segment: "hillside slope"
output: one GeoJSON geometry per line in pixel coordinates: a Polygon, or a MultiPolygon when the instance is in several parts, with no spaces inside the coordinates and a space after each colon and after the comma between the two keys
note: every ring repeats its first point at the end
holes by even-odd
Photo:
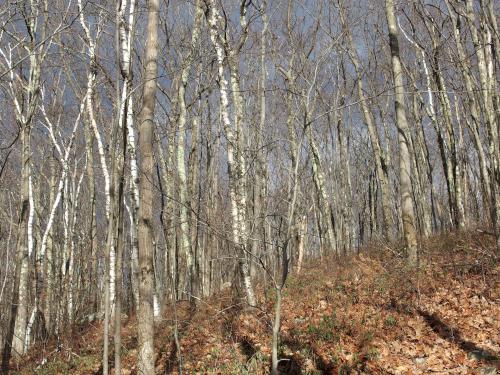
{"type": "MultiPolygon", "coordinates": [[[[397,247],[375,244],[356,255],[340,261],[330,258],[308,264],[300,274],[290,277],[284,294],[281,351],[281,367],[284,374],[475,374],[494,375],[500,368],[500,306],[499,263],[495,254],[493,237],[473,232],[435,236],[422,244],[421,272],[408,271],[397,247]]],[[[242,309],[242,301],[228,291],[199,304],[194,310],[183,302],[178,303],[176,311],[181,339],[183,373],[264,374],[269,372],[273,293],[261,291],[259,297],[261,308],[251,311],[242,309]]],[[[100,374],[102,327],[98,324],[77,329],[57,350],[53,343],[38,345],[13,371],[20,374],[100,374]]],[[[178,361],[172,333],[173,311],[167,311],[157,330],[157,373],[178,373],[178,361]]],[[[136,374],[136,319],[124,319],[123,342],[123,374],[136,374]]]]}

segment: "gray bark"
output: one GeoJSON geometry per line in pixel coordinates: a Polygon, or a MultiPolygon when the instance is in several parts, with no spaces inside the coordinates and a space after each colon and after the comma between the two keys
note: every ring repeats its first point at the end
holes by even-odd
{"type": "Polygon", "coordinates": [[[155,355],[153,342],[154,338],[154,317],[153,304],[154,282],[153,257],[153,231],[152,227],[153,221],[153,192],[152,187],[153,175],[153,157],[155,98],[156,91],[158,44],[159,0],[150,0],[147,7],[148,15],[143,94],[142,108],[139,117],[139,145],[141,156],[140,165],[141,175],[139,187],[140,194],[139,225],[138,231],[140,276],[139,277],[139,314],[141,318],[138,323],[138,370],[145,375],[153,375],[155,371],[155,355]]]}
{"type": "Polygon", "coordinates": [[[401,208],[403,223],[403,231],[408,253],[408,260],[411,265],[417,265],[417,245],[414,210],[412,196],[412,177],[413,173],[411,163],[409,140],[409,126],[406,118],[403,79],[400,57],[398,34],[395,13],[394,0],[386,0],[386,14],[387,18],[393,77],[395,86],[395,100],[396,124],[398,132],[399,156],[400,160],[399,164],[400,182],[401,208]]]}

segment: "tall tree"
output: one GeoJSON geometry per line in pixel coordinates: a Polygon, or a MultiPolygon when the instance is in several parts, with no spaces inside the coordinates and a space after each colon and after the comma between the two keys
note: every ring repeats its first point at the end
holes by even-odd
{"type": "Polygon", "coordinates": [[[342,24],[348,43],[348,55],[355,69],[356,86],[364,121],[369,133],[376,173],[381,193],[382,216],[383,222],[383,235],[390,240],[394,239],[392,218],[390,202],[389,177],[389,169],[386,156],[380,144],[380,140],[374,117],[366,97],[363,81],[362,73],[362,69],[351,31],[347,21],[346,11],[342,2],[340,2],[340,17],[342,24]]]}
{"type": "MultiPolygon", "coordinates": [[[[240,129],[242,117],[242,106],[239,89],[239,79],[235,60],[236,56],[231,56],[231,79],[233,87],[236,110],[235,117],[239,122],[233,126],[230,121],[229,112],[228,84],[224,72],[225,61],[228,49],[224,33],[219,32],[220,15],[216,5],[212,0],[206,0],[209,13],[208,20],[210,28],[210,37],[216,51],[217,59],[218,80],[220,92],[220,108],[222,116],[222,121],[227,141],[227,158],[229,177],[229,183],[232,225],[232,239],[239,250],[239,267],[249,305],[255,306],[256,302],[249,270],[248,250],[245,246],[248,240],[247,224],[244,217],[246,199],[244,189],[243,174],[245,172],[243,151],[240,149],[242,141],[237,138],[242,136],[240,129]]],[[[241,17],[245,17],[246,11],[246,5],[241,8],[241,17]]],[[[241,3],[247,4],[245,0],[241,3]]]]}
{"type": "Polygon", "coordinates": [[[18,34],[16,26],[11,24],[12,31],[8,34],[13,38],[14,46],[10,43],[0,49],[0,54],[4,60],[8,76],[8,93],[14,105],[15,117],[21,142],[20,203],[19,212],[15,267],[10,320],[5,341],[2,360],[2,371],[7,373],[12,349],[17,356],[24,354],[25,347],[24,342],[26,333],[28,314],[28,289],[29,257],[33,245],[32,228],[34,212],[30,191],[31,183],[31,135],[33,120],[36,113],[39,100],[42,65],[47,55],[50,44],[47,15],[48,1],[38,2],[31,0],[27,10],[21,12],[24,16],[25,35],[18,34]],[[28,61],[27,75],[18,73],[16,68],[18,64],[24,60],[28,61]],[[18,54],[17,48],[22,49],[27,53],[18,63],[12,59],[18,54]]]}
{"type": "Polygon", "coordinates": [[[201,29],[201,23],[203,19],[203,13],[200,0],[195,2],[195,12],[191,40],[191,48],[184,62],[181,70],[179,84],[178,83],[177,102],[179,107],[178,128],[177,167],[179,179],[180,217],[181,235],[181,251],[182,255],[186,261],[186,275],[182,278],[186,284],[181,286],[191,299],[194,291],[195,263],[194,254],[189,231],[189,212],[190,206],[188,194],[188,184],[186,175],[185,146],[185,141],[186,123],[188,115],[186,107],[186,90],[188,83],[189,76],[195,56],[201,29]]]}
{"type": "Polygon", "coordinates": [[[409,127],[406,116],[404,87],[397,27],[394,2],[393,0],[386,0],[385,4],[391,55],[391,61],[395,93],[394,102],[396,117],[396,125],[398,134],[399,156],[399,172],[401,204],[401,211],[403,222],[403,234],[405,239],[408,256],[408,260],[411,265],[417,265],[417,244],[414,208],[413,204],[412,179],[413,175],[410,152],[410,138],[409,127]]]}
{"type": "Polygon", "coordinates": [[[154,288],[153,249],[153,188],[152,184],[154,176],[153,171],[154,164],[153,157],[153,152],[157,73],[159,4],[159,0],[149,0],[147,10],[148,17],[146,47],[145,51],[143,96],[142,107],[139,116],[139,134],[140,166],[141,173],[139,186],[140,198],[138,238],[139,250],[139,314],[141,318],[138,323],[138,367],[140,372],[145,375],[153,375],[155,371],[154,334],[154,322],[153,299],[154,288]]]}

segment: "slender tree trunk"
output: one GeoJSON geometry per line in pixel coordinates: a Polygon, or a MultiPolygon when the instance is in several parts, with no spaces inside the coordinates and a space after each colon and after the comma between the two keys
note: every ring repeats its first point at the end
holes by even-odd
{"type": "Polygon", "coordinates": [[[281,288],[276,288],[275,314],[273,325],[272,334],[272,358],[271,375],[279,375],[278,365],[279,365],[278,357],[279,343],[279,339],[281,323],[281,310],[282,296],[282,292],[281,288]]]}
{"type": "MultiPolygon", "coordinates": [[[[208,96],[205,103],[207,110],[207,123],[206,158],[207,188],[205,194],[205,200],[207,201],[206,218],[209,229],[215,225],[218,202],[216,198],[218,189],[218,176],[217,167],[219,164],[220,136],[214,136],[214,132],[212,128],[212,113],[209,98],[208,96]]],[[[208,284],[208,293],[216,289],[215,284],[215,276],[219,262],[213,262],[212,257],[218,253],[218,239],[209,232],[204,235],[205,243],[205,248],[209,252],[205,255],[206,265],[206,276],[208,284]]],[[[215,133],[219,133],[220,124],[218,126],[215,133]]]]}
{"type": "Polygon", "coordinates": [[[296,270],[297,274],[300,274],[302,267],[304,256],[305,239],[305,235],[307,230],[307,215],[304,215],[300,221],[299,220],[298,230],[296,234],[296,244],[298,256],[296,270]]]}
{"type": "MultiPolygon", "coordinates": [[[[429,173],[427,169],[429,164],[426,152],[425,135],[423,132],[423,120],[420,109],[423,104],[419,100],[419,96],[415,93],[412,97],[412,106],[413,118],[415,122],[415,132],[412,140],[413,148],[413,163],[416,176],[415,179],[414,185],[418,185],[418,197],[414,200],[416,201],[420,218],[420,229],[422,234],[427,237],[431,235],[432,231],[431,214],[431,206],[432,202],[429,201],[429,181],[428,179],[429,173]]],[[[416,93],[418,90],[413,75],[411,77],[416,93]]],[[[417,195],[417,189],[414,194],[417,195]]]]}
{"type": "Polygon", "coordinates": [[[139,210],[139,226],[138,230],[140,275],[139,280],[139,314],[141,318],[138,323],[138,370],[145,375],[153,375],[155,371],[154,334],[154,317],[153,304],[154,282],[153,259],[153,231],[152,227],[153,221],[153,166],[154,120],[157,68],[159,4],[159,0],[148,0],[148,16],[144,79],[142,108],[139,117],[139,146],[141,154],[140,169],[142,173],[139,186],[141,204],[139,210]]]}
{"type": "Polygon", "coordinates": [[[256,304],[248,266],[248,258],[245,248],[245,244],[248,239],[245,224],[243,220],[242,205],[243,199],[241,173],[243,172],[241,162],[238,157],[237,149],[239,144],[230,121],[229,114],[228,84],[224,75],[224,62],[225,56],[223,47],[222,36],[219,35],[218,26],[220,16],[213,1],[209,0],[208,4],[210,12],[208,22],[210,26],[210,37],[217,53],[218,75],[220,91],[220,104],[223,124],[227,140],[227,154],[229,174],[230,194],[233,242],[239,249],[239,266],[247,298],[248,304],[252,306],[256,304]]]}
{"type": "Polygon", "coordinates": [[[10,344],[14,352],[14,356],[17,358],[24,353],[24,340],[26,331],[28,308],[28,252],[28,236],[27,231],[30,214],[30,195],[29,191],[30,169],[30,146],[31,128],[30,124],[24,124],[21,129],[21,145],[22,149],[21,156],[22,163],[21,178],[21,203],[18,227],[18,234],[16,272],[14,284],[14,291],[11,315],[15,322],[13,337],[7,337],[6,344],[6,349],[8,345],[10,355],[10,344]]]}
{"type": "MultiPolygon", "coordinates": [[[[300,149],[297,138],[296,130],[294,124],[295,114],[293,108],[293,91],[296,89],[295,84],[297,77],[292,75],[295,58],[294,54],[291,55],[288,63],[289,67],[288,71],[281,70],[285,78],[286,90],[285,102],[287,113],[287,118],[286,122],[290,152],[291,167],[293,172],[289,174],[289,182],[287,198],[288,203],[288,221],[290,225],[294,225],[296,212],[295,209],[295,204],[300,191],[299,177],[300,149]]],[[[290,8],[291,2],[289,2],[288,15],[288,30],[290,35],[290,8]]],[[[300,268],[302,263],[299,252],[298,268],[297,272],[300,272],[300,268]]],[[[296,233],[295,236],[300,236],[300,233],[296,233]]]]}
{"type": "MultiPolygon", "coordinates": [[[[89,64],[89,69],[87,75],[86,106],[87,115],[97,143],[97,147],[102,173],[104,178],[105,208],[107,223],[107,233],[112,232],[111,208],[112,202],[112,190],[110,174],[107,163],[104,145],[96,120],[94,108],[94,98],[97,75],[96,46],[95,42],[92,38],[91,33],[84,16],[84,9],[81,0],[78,0],[79,18],[80,22],[85,33],[85,41],[88,46],[89,64]]],[[[114,296],[114,247],[110,242],[106,246],[111,248],[105,250],[105,253],[110,252],[110,259],[113,259],[113,264],[107,263],[106,267],[109,275],[104,277],[104,287],[108,289],[104,292],[106,301],[109,293],[109,300],[110,306],[113,302],[114,296]]],[[[104,346],[107,347],[107,339],[105,337],[104,346]]],[[[104,312],[106,316],[106,306],[104,306],[104,312]]],[[[109,144],[114,144],[113,139],[109,144]]],[[[107,360],[103,362],[107,365],[107,360]]],[[[105,326],[105,331],[108,329],[105,326]]]]}
{"type": "MultiPolygon", "coordinates": [[[[243,282],[247,291],[247,297],[250,293],[254,301],[253,290],[249,293],[252,288],[251,283],[249,261],[253,262],[252,254],[248,254],[251,250],[249,238],[247,200],[247,180],[246,175],[247,171],[245,153],[244,154],[245,137],[243,126],[244,111],[239,78],[239,61],[237,56],[233,50],[226,54],[230,73],[231,89],[233,96],[233,103],[235,108],[234,121],[234,133],[235,143],[234,152],[235,158],[233,179],[235,194],[235,202],[237,206],[237,211],[238,217],[237,222],[238,242],[242,248],[242,257],[240,260],[240,271],[243,282]]],[[[251,303],[252,307],[256,304],[251,303]]]]}
{"type": "MultiPolygon", "coordinates": [[[[498,115],[495,115],[494,101],[494,97],[499,95],[495,91],[496,80],[492,78],[489,72],[489,67],[494,65],[490,63],[491,56],[490,47],[481,42],[476,25],[473,2],[472,0],[466,0],[466,15],[471,33],[473,43],[477,58],[477,64],[478,68],[485,115],[486,125],[489,141],[489,151],[491,167],[491,191],[492,195],[491,214],[494,229],[497,241],[497,252],[500,252],[500,153],[499,126],[498,115]]],[[[496,40],[496,47],[500,43],[496,40]]]]}
{"type": "MultiPolygon", "coordinates": [[[[442,136],[444,143],[442,147],[444,147],[444,157],[448,160],[444,163],[445,173],[449,193],[450,207],[451,214],[456,228],[463,229],[465,225],[464,220],[463,204],[461,200],[461,196],[456,194],[456,185],[458,182],[456,179],[455,171],[457,167],[457,161],[458,153],[455,140],[455,133],[452,120],[451,105],[449,99],[445,82],[443,77],[437,52],[435,50],[434,57],[434,74],[438,90],[438,97],[441,107],[445,132],[442,136]]],[[[432,43],[437,44],[437,42],[432,43]]]]}
{"type": "Polygon", "coordinates": [[[338,255],[338,249],[336,245],[336,238],[332,222],[331,221],[331,208],[330,197],[327,192],[327,188],[325,185],[325,177],[321,161],[320,153],[312,132],[311,125],[306,125],[307,129],[305,129],[307,138],[311,149],[312,159],[312,171],[314,184],[318,195],[318,209],[320,214],[321,230],[326,236],[325,240],[326,244],[327,250],[336,252],[338,255]]]}
{"type": "Polygon", "coordinates": [[[125,16],[127,1],[118,2],[121,7],[117,8],[118,40],[120,47],[119,67],[124,80],[120,102],[120,123],[126,135],[126,140],[124,147],[128,153],[130,165],[130,181],[131,207],[127,209],[130,220],[131,265],[131,277],[132,291],[135,309],[137,310],[139,301],[138,282],[138,249],[137,236],[139,201],[139,193],[138,186],[139,182],[136,149],[134,122],[133,114],[132,69],[132,53],[133,39],[135,27],[135,14],[136,0],[130,0],[128,17],[125,16]]]}
{"type": "Polygon", "coordinates": [[[129,212],[130,220],[131,261],[131,279],[133,296],[136,313],[139,305],[139,292],[138,279],[139,275],[138,252],[138,213],[140,205],[139,194],[139,176],[137,162],[135,135],[133,124],[133,102],[131,96],[127,108],[127,119],[126,123],[127,127],[127,149],[129,153],[130,169],[130,175],[131,207],[129,212]]]}
{"type": "Polygon", "coordinates": [[[137,162],[135,135],[133,123],[133,104],[132,97],[130,97],[127,107],[127,118],[126,122],[127,130],[127,149],[129,154],[130,168],[130,190],[131,194],[130,198],[131,206],[129,210],[130,226],[131,258],[131,277],[132,291],[135,309],[137,311],[139,304],[139,292],[138,279],[139,275],[138,252],[138,213],[140,205],[139,194],[139,176],[137,162]]]}
{"type": "Polygon", "coordinates": [[[39,17],[40,10],[44,4],[32,3],[30,5],[30,13],[24,15],[28,36],[24,39],[29,58],[28,78],[26,81],[17,74],[13,65],[11,49],[9,56],[0,48],[1,53],[7,65],[9,74],[8,89],[14,103],[16,120],[19,126],[21,142],[21,165],[20,200],[16,255],[16,265],[13,285],[11,314],[4,345],[2,361],[2,372],[8,373],[12,349],[16,357],[23,354],[27,322],[28,292],[29,251],[33,249],[32,227],[34,212],[32,201],[30,203],[30,185],[31,173],[30,169],[31,151],[31,129],[33,117],[37,109],[40,87],[41,66],[46,55],[44,48],[49,38],[46,39],[46,29],[47,21],[44,16],[39,17]],[[19,102],[17,86],[18,81],[22,82],[20,89],[25,91],[21,97],[24,102],[19,102]],[[43,21],[42,25],[39,29],[39,21],[43,21]],[[39,39],[44,41],[37,45],[39,39]]]}
{"type": "Polygon", "coordinates": [[[401,209],[403,221],[403,231],[408,253],[408,260],[411,265],[417,265],[417,243],[415,225],[415,220],[412,196],[412,172],[409,142],[409,128],[406,117],[404,98],[403,73],[401,67],[399,44],[395,13],[394,0],[386,0],[386,12],[390,44],[393,76],[395,87],[395,100],[396,124],[398,132],[399,153],[400,161],[399,170],[400,178],[401,209]]]}
{"type": "MultiPolygon", "coordinates": [[[[437,135],[443,170],[446,171],[448,161],[444,140],[441,128],[438,123],[434,103],[434,98],[432,88],[431,78],[426,59],[425,51],[408,36],[401,27],[404,37],[421,53],[420,62],[422,66],[425,77],[427,97],[427,105],[425,105],[426,112],[429,117],[437,135]]],[[[440,210],[436,201],[436,194],[433,179],[433,170],[429,155],[428,145],[422,127],[418,127],[417,132],[423,140],[425,147],[425,158],[427,161],[427,167],[428,179],[430,183],[431,197],[431,204],[434,220],[434,225],[437,226],[437,217],[439,217],[440,225],[442,225],[440,210]]],[[[422,106],[424,105],[424,100],[420,92],[416,89],[416,94],[422,106]]],[[[450,197],[449,190],[448,191],[448,197],[450,197]]]]}
{"type": "Polygon", "coordinates": [[[345,15],[341,12],[342,22],[346,31],[349,45],[349,56],[354,66],[356,74],[356,87],[365,124],[367,127],[370,138],[375,164],[377,177],[380,186],[382,209],[383,233],[384,237],[391,241],[394,238],[392,218],[390,203],[390,198],[389,181],[387,160],[381,147],[378,133],[373,114],[370,109],[366,97],[362,77],[360,64],[357,51],[351,34],[345,19],[345,15]]]}
{"type": "Polygon", "coordinates": [[[178,126],[178,137],[177,158],[176,158],[179,181],[179,188],[181,239],[181,252],[186,260],[186,274],[184,278],[186,285],[181,286],[188,295],[191,301],[194,289],[194,260],[193,251],[189,229],[189,217],[190,199],[188,196],[188,187],[186,175],[185,144],[185,138],[187,115],[185,94],[188,83],[189,74],[194,60],[199,38],[203,13],[199,0],[195,3],[195,15],[194,24],[191,37],[191,49],[183,65],[177,93],[177,101],[179,109],[178,126]]]}
{"type": "MultiPolygon", "coordinates": [[[[466,91],[466,95],[472,120],[468,125],[472,135],[477,153],[482,182],[483,196],[483,203],[486,209],[491,206],[492,193],[491,190],[491,184],[487,167],[486,159],[481,138],[479,132],[479,127],[481,126],[480,109],[476,100],[475,91],[474,80],[470,71],[470,64],[461,39],[461,31],[455,9],[451,7],[449,0],[445,0],[452,21],[454,38],[457,49],[461,71],[465,83],[466,91]]],[[[489,213],[492,220],[493,220],[492,212],[489,213]]]]}
{"type": "Polygon", "coordinates": [[[348,155],[348,139],[346,135],[346,130],[344,124],[340,116],[338,116],[337,127],[340,159],[342,174],[342,182],[344,187],[343,192],[343,213],[345,226],[347,245],[347,249],[353,249],[356,245],[355,224],[353,214],[353,198],[350,167],[348,155]]]}
{"type": "MultiPolygon", "coordinates": [[[[21,271],[20,298],[20,313],[18,316],[19,320],[16,324],[17,332],[20,332],[19,336],[15,335],[13,346],[16,351],[18,345],[20,345],[17,351],[18,354],[25,354],[28,349],[30,329],[28,317],[29,305],[30,275],[29,264],[33,254],[34,240],[33,232],[34,216],[35,211],[33,195],[33,186],[30,166],[29,169],[28,186],[29,208],[27,228],[27,252],[26,263],[23,262],[23,267],[21,271]]],[[[33,314],[29,316],[33,316],[36,312],[35,310],[33,314]]]]}
{"type": "Polygon", "coordinates": [[[200,129],[200,117],[196,116],[192,118],[191,135],[191,147],[188,159],[188,192],[190,211],[188,217],[190,229],[190,239],[194,261],[194,273],[193,277],[194,287],[193,293],[197,295],[203,295],[204,285],[203,275],[205,271],[204,268],[204,250],[200,251],[199,242],[199,230],[198,219],[201,215],[201,211],[199,181],[199,177],[201,173],[201,162],[198,150],[199,135],[200,129]]]}
{"type": "Polygon", "coordinates": [[[172,281],[172,288],[162,296],[164,306],[168,298],[175,300],[180,296],[178,260],[177,255],[177,242],[175,230],[176,225],[174,221],[175,217],[174,202],[175,204],[175,181],[173,165],[175,164],[175,132],[170,131],[168,134],[166,156],[163,150],[162,142],[157,134],[155,134],[157,149],[157,153],[159,158],[158,165],[159,169],[158,174],[162,196],[161,203],[160,221],[162,226],[166,249],[166,253],[164,257],[164,266],[165,272],[169,274],[168,280],[172,281]]]}
{"type": "Polygon", "coordinates": [[[87,119],[84,130],[85,135],[87,162],[87,175],[88,191],[90,198],[89,230],[90,250],[90,262],[87,277],[89,297],[93,312],[97,310],[98,300],[98,293],[95,287],[97,282],[98,273],[97,266],[97,252],[98,248],[97,237],[96,206],[96,191],[95,184],[94,161],[94,138],[89,120],[87,119]]]}
{"type": "MultiPolygon", "coordinates": [[[[47,258],[46,258],[44,274],[39,284],[45,283],[46,287],[46,296],[42,304],[43,314],[45,318],[45,323],[47,331],[50,335],[53,331],[52,326],[53,325],[52,316],[54,310],[53,307],[53,296],[54,294],[53,289],[55,286],[54,255],[53,231],[51,227],[47,234],[46,247],[47,258]]],[[[56,197],[56,191],[59,190],[56,184],[56,160],[53,154],[55,150],[53,149],[50,162],[51,169],[49,201],[49,207],[53,207],[56,197]]],[[[42,290],[42,285],[38,285],[38,290],[42,290]]]]}
{"type": "MultiPolygon", "coordinates": [[[[266,253],[265,212],[266,212],[265,201],[267,179],[266,154],[263,143],[263,135],[265,130],[266,118],[266,83],[267,79],[266,58],[266,36],[268,27],[267,8],[267,0],[263,0],[261,7],[261,17],[262,27],[260,37],[260,77],[259,88],[260,116],[255,138],[256,145],[255,148],[256,155],[255,182],[253,197],[254,216],[253,220],[255,228],[255,234],[252,240],[252,255],[258,258],[262,253],[266,253]]],[[[256,275],[256,262],[252,262],[251,267],[251,274],[256,275]]]]}
{"type": "Polygon", "coordinates": [[[113,243],[116,247],[116,262],[115,269],[119,270],[116,275],[114,317],[115,374],[121,374],[121,313],[122,291],[122,267],[124,242],[123,238],[124,212],[124,176],[125,160],[127,152],[130,154],[131,180],[130,179],[132,208],[130,212],[132,259],[131,263],[133,292],[136,309],[138,305],[137,274],[137,210],[139,206],[137,183],[137,162],[135,150],[135,138],[133,124],[132,77],[131,59],[132,39],[134,32],[134,19],[135,1],[131,0],[128,21],[125,20],[126,1],[117,2],[116,21],[118,26],[116,33],[117,61],[124,81],[122,90],[120,95],[119,78],[116,84],[117,115],[116,134],[115,139],[119,149],[114,151],[115,155],[113,165],[113,186],[115,186],[115,200],[113,204],[114,239],[113,243]],[[126,151],[128,145],[131,149],[126,151]],[[128,22],[128,28],[124,25],[128,22]]]}
{"type": "MultiPolygon", "coordinates": [[[[79,197],[81,189],[81,185],[84,177],[84,172],[81,173],[79,178],[77,171],[77,163],[75,162],[72,174],[71,185],[68,184],[67,214],[67,230],[66,263],[67,267],[66,276],[66,287],[67,315],[69,328],[72,329],[75,321],[75,315],[77,299],[75,296],[75,286],[77,278],[76,276],[78,272],[75,261],[76,246],[75,239],[76,238],[75,227],[77,223],[79,208],[79,197]]],[[[78,119],[76,123],[80,123],[78,119]]]]}
{"type": "Polygon", "coordinates": [[[116,280],[116,296],[114,310],[114,336],[115,374],[117,375],[121,374],[121,321],[122,307],[121,303],[122,299],[123,272],[122,265],[124,241],[123,240],[123,226],[124,222],[123,217],[123,197],[124,183],[123,179],[124,173],[124,167],[126,136],[126,128],[122,128],[123,138],[121,143],[122,147],[122,151],[118,156],[118,165],[115,172],[117,184],[116,193],[116,208],[117,222],[114,242],[116,245],[116,267],[117,271],[116,280]]]}

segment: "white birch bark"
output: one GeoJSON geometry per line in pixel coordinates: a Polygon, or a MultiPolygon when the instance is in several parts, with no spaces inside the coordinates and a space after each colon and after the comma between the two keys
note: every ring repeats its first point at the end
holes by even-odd
{"type": "Polygon", "coordinates": [[[189,230],[189,216],[190,200],[188,196],[188,190],[186,174],[185,157],[185,138],[187,115],[185,95],[190,71],[194,60],[199,38],[203,13],[200,1],[198,0],[195,5],[195,13],[192,33],[191,38],[191,48],[188,55],[183,63],[177,94],[177,103],[179,108],[178,127],[178,139],[176,160],[179,183],[180,216],[181,238],[181,253],[186,261],[186,276],[182,278],[185,280],[186,285],[182,285],[183,290],[191,300],[194,289],[194,275],[195,277],[193,252],[189,230]]]}
{"type": "Polygon", "coordinates": [[[230,76],[230,82],[234,108],[234,127],[235,145],[234,149],[235,161],[234,181],[235,185],[235,197],[238,208],[238,229],[240,241],[240,246],[242,246],[244,259],[240,260],[240,270],[245,288],[247,292],[248,299],[254,300],[254,297],[249,298],[248,296],[253,294],[251,283],[251,279],[249,261],[253,261],[251,250],[248,246],[249,242],[248,217],[247,206],[247,175],[246,159],[244,150],[245,144],[245,136],[243,127],[244,115],[243,98],[241,92],[239,66],[239,54],[246,41],[248,34],[248,25],[246,16],[248,3],[242,2],[240,9],[240,24],[242,33],[236,46],[231,47],[223,33],[221,37],[222,44],[225,50],[230,76]]]}
{"type": "Polygon", "coordinates": [[[131,197],[130,220],[131,254],[132,276],[132,283],[134,299],[136,303],[135,306],[137,309],[139,300],[138,289],[138,272],[139,268],[138,263],[138,238],[137,234],[138,226],[138,213],[140,205],[139,194],[139,177],[137,163],[137,157],[135,137],[134,131],[132,110],[133,106],[132,98],[130,98],[128,110],[128,118],[127,122],[128,132],[128,138],[127,147],[129,151],[130,165],[130,171],[131,175],[130,182],[131,197]]]}
{"type": "Polygon", "coordinates": [[[16,267],[14,279],[11,314],[2,361],[2,370],[6,371],[8,367],[12,348],[16,356],[23,354],[27,324],[28,304],[28,278],[29,266],[28,262],[29,252],[33,247],[32,231],[33,215],[30,211],[34,209],[32,199],[30,203],[30,186],[31,172],[30,168],[31,150],[31,130],[33,117],[36,111],[39,95],[41,68],[47,54],[50,43],[50,37],[47,37],[47,26],[48,22],[45,15],[40,16],[40,11],[47,10],[47,2],[39,3],[34,0],[30,0],[29,13],[24,14],[27,31],[27,36],[18,38],[12,32],[11,36],[19,42],[13,47],[9,44],[0,49],[0,54],[3,58],[8,72],[8,93],[13,101],[14,107],[14,114],[21,133],[21,186],[16,267]],[[13,61],[13,53],[16,48],[24,48],[29,62],[27,78],[21,77],[16,71],[13,61]],[[19,101],[15,83],[20,83],[20,90],[24,92],[22,98],[23,102],[19,101]],[[43,41],[37,45],[38,38],[43,41]]]}
{"type": "Polygon", "coordinates": [[[132,253],[131,254],[131,268],[132,276],[131,280],[132,286],[132,293],[134,301],[134,306],[137,312],[139,304],[138,278],[138,259],[137,236],[137,229],[134,229],[136,219],[132,212],[132,208],[124,201],[123,203],[129,217],[130,227],[130,235],[129,233],[132,253]]]}
{"type": "MultiPolygon", "coordinates": [[[[97,142],[99,158],[104,179],[104,185],[106,208],[106,215],[108,222],[108,226],[112,225],[111,218],[111,180],[106,158],[106,154],[104,148],[104,144],[95,118],[94,109],[94,97],[97,74],[96,55],[96,45],[89,28],[85,19],[85,11],[82,5],[82,0],[78,0],[79,18],[80,23],[84,31],[85,41],[88,45],[89,65],[89,70],[87,74],[86,106],[88,117],[94,133],[97,142]]],[[[113,306],[115,285],[114,283],[115,277],[115,246],[111,244],[110,252],[109,281],[110,304],[113,306]]]]}
{"type": "MultiPolygon", "coordinates": [[[[31,258],[33,253],[34,247],[33,227],[34,221],[35,210],[33,194],[33,185],[31,173],[28,178],[29,204],[29,208],[27,230],[28,254],[27,263],[31,258]]],[[[32,313],[29,320],[28,319],[25,335],[24,337],[18,338],[23,340],[23,348],[22,353],[26,353],[29,347],[29,342],[31,330],[34,320],[36,312],[36,307],[32,313]]],[[[28,275],[26,271],[26,283],[28,283],[28,275]]],[[[28,310],[27,301],[26,302],[26,314],[28,310]]],[[[38,303],[35,299],[35,305],[38,303]]],[[[23,280],[23,274],[22,276],[21,280],[23,280]]]]}
{"type": "MultiPolygon", "coordinates": [[[[70,198],[71,200],[71,213],[69,227],[70,238],[69,245],[68,263],[69,261],[67,278],[68,298],[67,302],[68,318],[70,325],[74,324],[74,320],[75,306],[76,302],[74,293],[75,291],[75,256],[76,246],[75,239],[76,235],[75,231],[75,227],[77,223],[77,216],[79,212],[79,198],[83,179],[85,172],[86,166],[84,166],[79,178],[77,176],[78,161],[76,160],[73,173],[70,198]]],[[[85,163],[88,161],[85,157],[85,163]]]]}
{"type": "Polygon", "coordinates": [[[121,126],[125,126],[127,130],[127,147],[130,163],[130,175],[131,207],[125,206],[130,217],[131,260],[132,276],[132,287],[136,310],[138,307],[139,298],[138,291],[138,239],[137,233],[138,223],[138,213],[140,205],[138,183],[139,185],[139,176],[138,172],[134,122],[133,113],[132,72],[132,63],[131,59],[132,51],[132,44],[135,28],[135,14],[136,0],[131,0],[129,6],[128,20],[125,16],[127,1],[122,1],[117,17],[119,22],[119,37],[121,49],[121,58],[120,65],[121,73],[124,79],[121,98],[119,119],[121,126]]]}
{"type": "MultiPolygon", "coordinates": [[[[65,147],[63,143],[56,140],[53,122],[47,116],[43,102],[41,106],[41,111],[47,124],[45,126],[49,133],[51,139],[55,148],[58,152],[61,158],[62,172],[58,185],[55,199],[51,207],[47,223],[42,237],[39,251],[37,253],[36,265],[35,269],[37,274],[36,279],[40,282],[41,286],[35,293],[35,305],[30,315],[30,322],[24,338],[24,353],[28,350],[31,340],[31,327],[38,311],[41,311],[40,298],[44,291],[46,282],[43,280],[42,271],[45,267],[45,261],[48,238],[51,232],[53,223],[55,218],[55,214],[61,200],[62,193],[66,182],[68,167],[68,160],[83,109],[83,101],[79,113],[75,122],[73,128],[68,145],[65,147]]],[[[29,256],[31,256],[33,249],[33,241],[32,237],[33,223],[33,214],[31,207],[34,206],[31,180],[30,176],[30,211],[28,225],[28,233],[31,233],[31,241],[29,234],[28,239],[29,256]]],[[[68,311],[72,312],[72,306],[68,304],[68,311]]],[[[73,201],[76,202],[77,197],[73,197],[73,201]]],[[[65,236],[68,235],[65,229],[65,236]]]]}
{"type": "Polygon", "coordinates": [[[75,121],[68,144],[66,147],[60,145],[55,136],[54,128],[55,128],[52,122],[47,115],[44,106],[41,106],[41,110],[45,120],[47,122],[46,127],[49,132],[52,142],[59,155],[62,168],[61,176],[59,179],[55,200],[50,210],[47,223],[43,234],[38,257],[40,263],[44,262],[47,247],[47,243],[55,218],[55,214],[61,200],[64,185],[67,175],[69,166],[68,163],[71,150],[73,145],[80,119],[84,109],[86,98],[83,98],[79,113],[75,121]]]}
{"type": "Polygon", "coordinates": [[[35,216],[35,206],[33,194],[33,185],[31,173],[28,178],[29,192],[29,211],[28,218],[27,231],[28,239],[27,237],[28,247],[28,257],[31,258],[33,253],[34,247],[34,243],[33,228],[35,216]]]}
{"type": "Polygon", "coordinates": [[[220,21],[220,15],[213,0],[209,0],[207,4],[209,8],[209,16],[208,21],[210,28],[210,37],[213,45],[216,51],[218,76],[220,93],[220,109],[222,117],[222,121],[227,141],[227,154],[229,175],[232,230],[233,242],[240,250],[240,255],[241,259],[239,265],[242,276],[248,304],[255,306],[255,298],[249,272],[247,260],[247,255],[244,250],[247,239],[243,237],[245,233],[243,230],[245,224],[242,221],[242,214],[240,208],[241,194],[238,194],[241,187],[241,181],[237,181],[239,177],[238,162],[236,151],[238,144],[229,116],[228,84],[224,72],[224,63],[225,57],[223,45],[223,36],[219,34],[218,25],[220,21]]]}

